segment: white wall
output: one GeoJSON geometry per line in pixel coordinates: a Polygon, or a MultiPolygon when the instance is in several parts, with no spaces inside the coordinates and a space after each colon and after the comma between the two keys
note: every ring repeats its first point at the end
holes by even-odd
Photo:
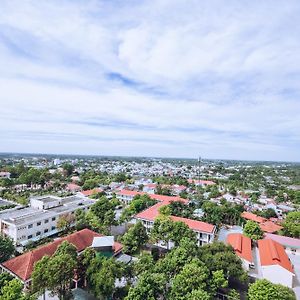
{"type": "Polygon", "coordinates": [[[282,267],[278,265],[272,265],[270,266],[262,266],[262,274],[263,278],[268,280],[276,284],[281,284],[290,288],[294,287],[293,286],[293,279],[294,275],[290,272],[282,267]]]}

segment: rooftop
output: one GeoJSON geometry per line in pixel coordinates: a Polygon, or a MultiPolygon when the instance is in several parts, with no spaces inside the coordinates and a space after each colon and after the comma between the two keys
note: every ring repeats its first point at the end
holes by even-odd
{"type": "Polygon", "coordinates": [[[251,239],[245,236],[240,233],[232,233],[227,235],[227,243],[231,245],[233,248],[236,254],[237,255],[241,258],[242,258],[248,261],[249,262],[253,262],[252,251],[251,243],[251,239]]]}
{"type": "MultiPolygon", "coordinates": [[[[88,229],[84,229],[50,243],[23,254],[19,256],[13,258],[3,263],[2,265],[17,276],[24,281],[30,279],[33,269],[35,263],[40,260],[43,256],[47,255],[52,256],[58,247],[63,241],[67,241],[75,246],[78,252],[82,252],[86,248],[91,246],[93,241],[94,237],[101,237],[102,235],[88,229]]],[[[122,245],[118,242],[114,242],[114,250],[115,254],[119,253],[122,249],[122,245]]]]}
{"type": "Polygon", "coordinates": [[[273,240],[269,239],[265,239],[263,240],[259,240],[258,243],[258,247],[260,259],[261,266],[279,265],[285,269],[292,273],[294,273],[293,267],[287,255],[283,246],[277,242],[273,240]]]}

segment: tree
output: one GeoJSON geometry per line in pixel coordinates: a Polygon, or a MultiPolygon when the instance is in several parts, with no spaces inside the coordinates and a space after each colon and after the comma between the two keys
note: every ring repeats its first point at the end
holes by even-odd
{"type": "Polygon", "coordinates": [[[295,212],[290,212],[288,213],[286,218],[283,223],[283,233],[287,235],[296,238],[300,238],[300,211],[293,211],[295,212]]]}
{"type": "Polygon", "coordinates": [[[261,279],[263,280],[258,280],[252,284],[250,284],[248,292],[248,299],[251,300],[295,300],[296,298],[293,291],[281,285],[271,283],[271,282],[265,279],[261,279]]]}
{"type": "Polygon", "coordinates": [[[169,218],[165,217],[163,218],[157,218],[154,223],[153,227],[151,231],[151,239],[152,239],[157,242],[162,241],[167,247],[168,250],[169,246],[169,241],[171,240],[172,236],[173,223],[169,218]]]}
{"type": "Polygon", "coordinates": [[[33,291],[38,293],[42,293],[45,289],[49,289],[53,295],[58,295],[59,299],[69,299],[71,296],[71,282],[74,277],[74,272],[77,266],[77,254],[75,246],[71,244],[66,241],[64,241],[57,249],[52,257],[45,257],[39,262],[35,264],[33,272],[33,291]]]}
{"type": "Polygon", "coordinates": [[[239,257],[235,255],[234,251],[231,247],[220,242],[216,242],[209,244],[207,244],[199,248],[199,256],[200,260],[204,262],[210,270],[211,272],[219,270],[223,270],[223,273],[226,279],[235,278],[236,280],[245,281],[247,277],[247,275],[242,267],[242,263],[239,257]]]}
{"type": "Polygon", "coordinates": [[[10,281],[14,279],[14,277],[8,273],[6,272],[2,272],[4,273],[0,273],[0,298],[1,300],[2,291],[2,287],[3,287],[10,281]]]}
{"type": "Polygon", "coordinates": [[[15,249],[12,241],[9,237],[6,237],[0,234],[0,263],[1,263],[9,259],[13,254],[15,249]]]}
{"type": "Polygon", "coordinates": [[[260,227],[256,222],[249,220],[248,220],[244,227],[243,234],[244,232],[244,235],[254,240],[258,240],[263,238],[263,232],[260,227]]]}
{"type": "Polygon", "coordinates": [[[148,238],[148,236],[146,230],[141,221],[138,221],[134,226],[129,229],[127,233],[122,237],[123,249],[124,253],[134,253],[138,251],[141,247],[143,245],[147,242],[148,238]]]}
{"type": "Polygon", "coordinates": [[[16,279],[14,279],[5,283],[7,284],[5,285],[1,288],[1,300],[27,300],[32,299],[32,298],[23,294],[23,286],[22,282],[16,279]]]}
{"type": "Polygon", "coordinates": [[[107,230],[108,227],[113,225],[114,223],[115,225],[115,210],[114,212],[115,207],[113,203],[110,201],[104,196],[102,196],[96,203],[91,206],[88,215],[90,225],[96,229],[101,230],[107,230]]]}
{"type": "Polygon", "coordinates": [[[78,230],[84,229],[84,228],[88,227],[88,222],[86,217],[86,213],[85,211],[81,209],[77,209],[75,212],[75,228],[78,230]]]}
{"type": "Polygon", "coordinates": [[[172,287],[170,293],[170,299],[178,300],[184,298],[187,294],[192,293],[193,290],[207,290],[207,283],[209,276],[209,271],[202,261],[195,259],[191,262],[186,264],[183,268],[181,272],[175,276],[172,283],[172,287]]]}
{"type": "Polygon", "coordinates": [[[33,293],[37,293],[38,295],[43,294],[45,300],[45,292],[48,286],[48,280],[49,276],[48,271],[48,266],[50,258],[49,256],[43,256],[43,258],[37,262],[34,266],[34,269],[31,276],[32,281],[32,285],[31,289],[33,293]]]}
{"type": "Polygon", "coordinates": [[[130,288],[129,292],[125,300],[153,300],[160,299],[160,295],[165,294],[165,287],[167,282],[165,277],[163,273],[143,272],[140,277],[136,285],[136,286],[130,288]]]}
{"type": "Polygon", "coordinates": [[[74,216],[71,214],[62,214],[64,215],[60,215],[57,222],[57,229],[64,231],[69,231],[72,225],[74,224],[75,220],[74,216]]]}
{"type": "Polygon", "coordinates": [[[62,166],[65,173],[67,177],[71,176],[74,170],[74,166],[73,165],[69,163],[64,163],[66,164],[62,164],[64,165],[62,166]]]}

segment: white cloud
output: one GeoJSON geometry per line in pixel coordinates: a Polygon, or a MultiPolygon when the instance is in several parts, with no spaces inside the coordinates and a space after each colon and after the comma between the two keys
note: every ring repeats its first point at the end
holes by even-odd
{"type": "Polygon", "coordinates": [[[276,6],[273,1],[258,2],[254,1],[245,6],[238,1],[229,1],[226,6],[217,0],[205,4],[192,0],[190,5],[177,1],[157,1],[124,3],[114,6],[112,2],[93,1],[33,2],[3,1],[0,5],[0,85],[1,123],[0,132],[1,142],[0,151],[116,154],[129,155],[198,156],[230,158],[299,160],[300,133],[300,92],[298,83],[300,78],[300,41],[296,37],[300,32],[300,23],[297,18],[300,6],[296,1],[287,1],[285,5],[276,6]]]}

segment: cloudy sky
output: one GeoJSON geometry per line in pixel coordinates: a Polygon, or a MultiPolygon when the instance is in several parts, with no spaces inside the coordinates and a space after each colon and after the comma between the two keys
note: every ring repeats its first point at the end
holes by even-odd
{"type": "Polygon", "coordinates": [[[28,1],[0,0],[0,152],[19,152],[155,156],[220,158],[239,159],[300,161],[300,0],[282,0],[220,1],[132,0],[75,1],[51,0],[28,1]]]}

